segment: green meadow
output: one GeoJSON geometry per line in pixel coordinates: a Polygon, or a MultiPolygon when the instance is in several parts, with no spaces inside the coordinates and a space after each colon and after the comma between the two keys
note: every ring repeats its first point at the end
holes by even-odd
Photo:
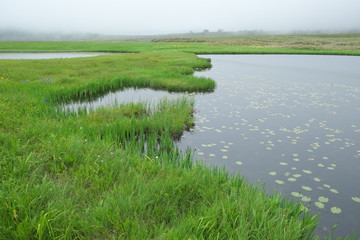
{"type": "Polygon", "coordinates": [[[148,103],[127,104],[74,113],[59,111],[58,105],[76,100],[90,100],[110,92],[131,87],[159,89],[181,92],[213,92],[217,85],[212,79],[192,77],[195,71],[212,67],[210,62],[195,55],[209,53],[320,54],[360,55],[360,34],[344,35],[282,36],[254,37],[160,40],[156,42],[0,42],[0,52],[54,52],[79,51],[110,52],[114,54],[85,58],[34,60],[0,60],[0,239],[285,239],[319,239],[314,232],[318,217],[309,214],[305,206],[290,201],[278,194],[267,194],[261,186],[251,185],[239,175],[229,176],[224,169],[217,169],[197,163],[190,152],[179,152],[174,143],[183,133],[194,125],[194,99],[185,96],[174,100],[163,99],[155,108],[148,103]]]}

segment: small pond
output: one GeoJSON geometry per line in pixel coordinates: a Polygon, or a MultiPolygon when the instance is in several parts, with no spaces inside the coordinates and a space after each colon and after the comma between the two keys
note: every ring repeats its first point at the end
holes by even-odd
{"type": "Polygon", "coordinates": [[[187,95],[189,94],[177,93],[171,93],[164,91],[158,91],[150,89],[141,89],[130,88],[110,93],[104,96],[98,98],[93,101],[85,102],[80,101],[74,102],[70,104],[65,104],[59,107],[61,111],[68,112],[76,112],[81,109],[84,110],[88,113],[92,110],[105,106],[115,106],[120,104],[135,103],[145,102],[152,107],[165,98],[169,99],[174,99],[181,96],[187,95]]]}
{"type": "MultiPolygon", "coordinates": [[[[194,149],[194,158],[207,164],[226,168],[231,173],[240,173],[250,181],[263,183],[268,190],[274,189],[295,200],[300,201],[314,213],[320,212],[320,222],[317,230],[319,234],[328,234],[334,225],[338,224],[334,235],[343,236],[354,232],[360,236],[360,99],[360,57],[338,56],[276,55],[209,55],[201,57],[211,58],[213,66],[210,70],[196,73],[196,76],[210,77],[217,82],[217,88],[213,94],[196,94],[195,112],[196,125],[193,131],[185,133],[178,145],[183,150],[190,146],[194,149]]],[[[79,105],[87,108],[138,100],[151,101],[155,98],[174,97],[181,95],[158,91],[129,89],[123,92],[112,93],[88,105],[79,105]]],[[[68,109],[76,107],[68,105],[63,108],[68,109]]]]}
{"type": "Polygon", "coordinates": [[[45,59],[66,58],[71,58],[86,57],[90,57],[108,54],[109,53],[97,52],[68,52],[40,53],[34,53],[28,52],[30,53],[0,53],[0,59],[45,59]]]}

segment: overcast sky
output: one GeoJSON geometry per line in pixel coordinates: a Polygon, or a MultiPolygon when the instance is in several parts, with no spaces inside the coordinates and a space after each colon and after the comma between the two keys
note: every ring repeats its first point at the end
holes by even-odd
{"type": "Polygon", "coordinates": [[[360,0],[231,0],[0,0],[0,29],[18,28],[23,30],[42,31],[55,31],[70,32],[79,31],[85,33],[122,34],[151,34],[187,32],[192,31],[197,32],[206,29],[213,31],[220,29],[227,31],[248,30],[285,31],[298,30],[344,30],[360,28],[360,0]]]}

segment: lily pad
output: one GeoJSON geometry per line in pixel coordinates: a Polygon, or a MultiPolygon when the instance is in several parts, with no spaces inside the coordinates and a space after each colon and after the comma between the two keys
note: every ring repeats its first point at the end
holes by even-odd
{"type": "Polygon", "coordinates": [[[269,172],[269,175],[276,176],[278,174],[275,172],[269,172]]]}
{"type": "Polygon", "coordinates": [[[314,181],[319,182],[322,180],[319,178],[314,178],[314,181]]]}
{"type": "Polygon", "coordinates": [[[282,185],[286,182],[279,180],[275,180],[276,183],[282,185]]]}
{"type": "Polygon", "coordinates": [[[303,196],[301,200],[305,202],[310,202],[311,200],[311,198],[306,196],[303,196]]]}
{"type": "Polygon", "coordinates": [[[326,206],[321,202],[315,202],[315,206],[316,206],[321,209],[322,209],[326,206]]]}
{"type": "Polygon", "coordinates": [[[312,191],[312,188],[307,186],[301,186],[301,188],[307,191],[312,191]]]}
{"type": "Polygon", "coordinates": [[[293,182],[297,181],[296,180],[296,178],[288,178],[288,181],[293,182]]]}
{"type": "Polygon", "coordinates": [[[302,194],[298,192],[292,192],[291,195],[293,195],[295,197],[303,197],[303,194],[302,194]]]}
{"type": "Polygon", "coordinates": [[[339,208],[337,207],[333,207],[330,209],[332,213],[337,214],[339,214],[343,211],[339,208]]]}
{"type": "Polygon", "coordinates": [[[243,163],[240,161],[239,161],[234,162],[238,165],[242,165],[243,163]]]}
{"type": "Polygon", "coordinates": [[[289,164],[285,162],[279,162],[279,164],[285,166],[289,164]]]}
{"type": "Polygon", "coordinates": [[[352,200],[356,202],[360,203],[360,198],[358,197],[352,197],[352,200]]]}
{"type": "Polygon", "coordinates": [[[329,198],[328,198],[321,196],[318,198],[319,202],[325,203],[329,201],[329,198]]]}
{"type": "Polygon", "coordinates": [[[340,193],[337,191],[339,190],[334,189],[330,189],[330,191],[336,194],[340,193]]]}
{"type": "Polygon", "coordinates": [[[308,170],[301,170],[305,173],[308,174],[312,174],[312,171],[308,170]]]}

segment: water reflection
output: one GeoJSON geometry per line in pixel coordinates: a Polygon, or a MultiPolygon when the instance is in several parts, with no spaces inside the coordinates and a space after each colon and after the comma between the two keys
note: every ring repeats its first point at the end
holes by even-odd
{"type": "Polygon", "coordinates": [[[194,94],[169,92],[163,91],[158,91],[150,89],[145,88],[141,89],[130,88],[110,93],[93,101],[85,102],[82,101],[74,102],[60,106],[60,110],[67,112],[76,112],[80,109],[82,109],[89,113],[92,110],[105,106],[115,106],[120,104],[135,103],[145,102],[151,107],[155,107],[161,100],[165,98],[169,99],[174,99],[181,96],[192,95],[194,94]]]}

